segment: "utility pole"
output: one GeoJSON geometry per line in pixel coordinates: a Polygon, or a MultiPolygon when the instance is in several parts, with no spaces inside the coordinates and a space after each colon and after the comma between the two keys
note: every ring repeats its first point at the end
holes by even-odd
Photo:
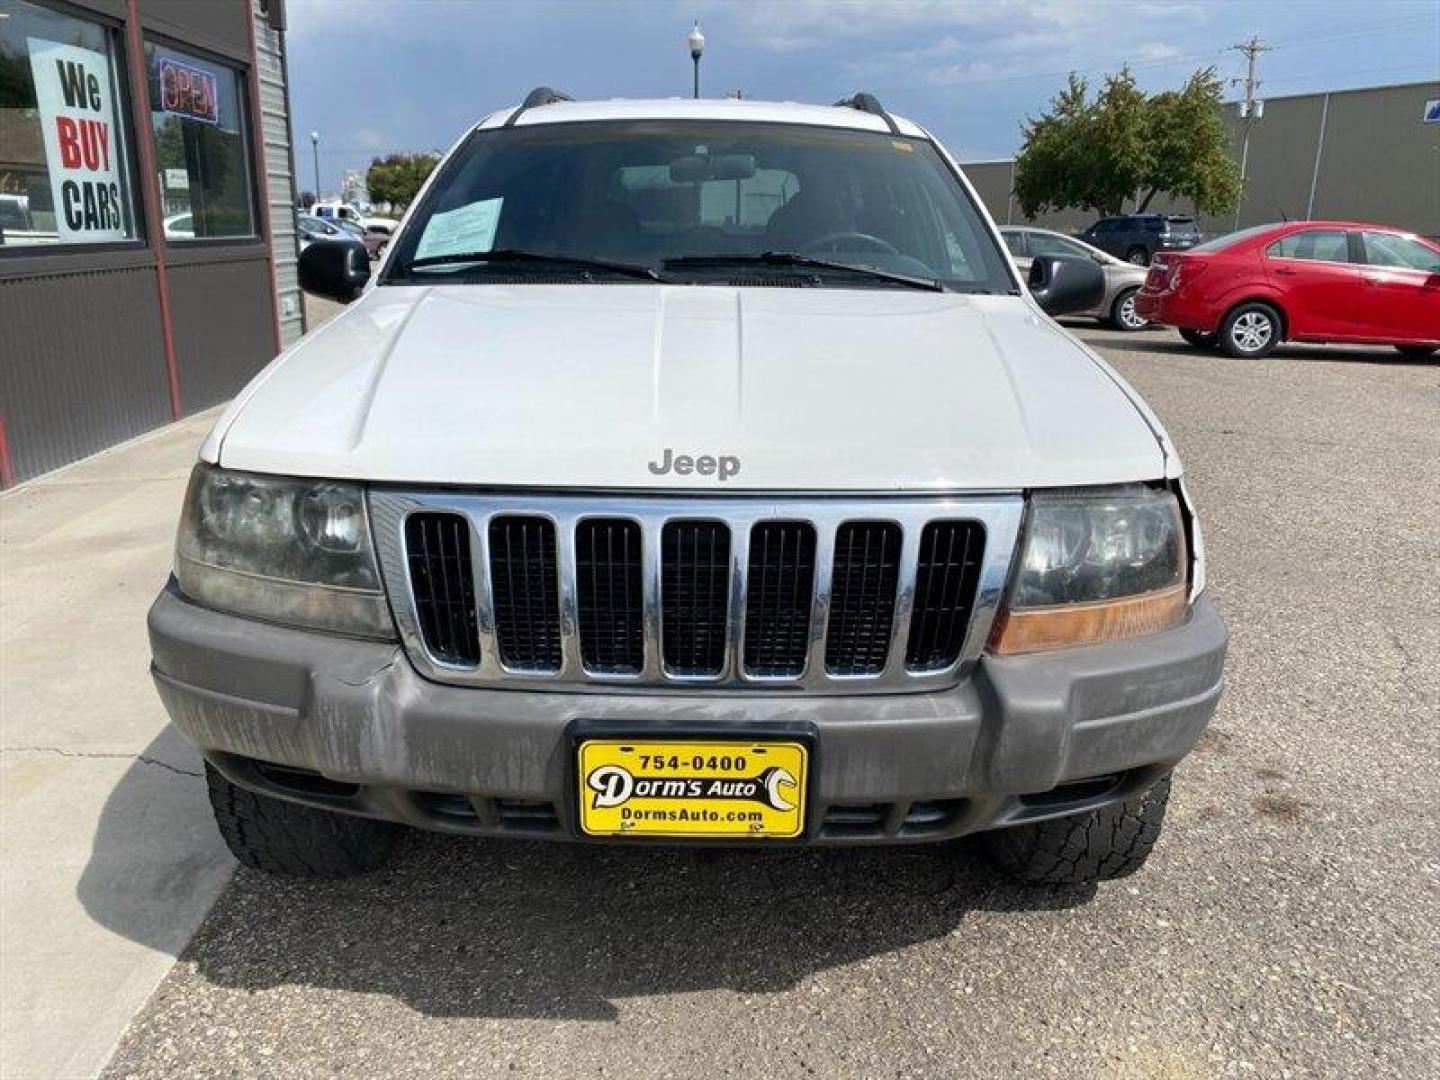
{"type": "MultiPolygon", "coordinates": [[[[1231,50],[1244,54],[1247,60],[1247,72],[1243,82],[1245,89],[1245,98],[1240,109],[1240,116],[1245,122],[1242,144],[1241,177],[1241,190],[1232,227],[1238,230],[1241,208],[1244,200],[1248,161],[1248,152],[1251,133],[1254,122],[1263,112],[1263,102],[1257,101],[1255,93],[1261,83],[1257,76],[1257,64],[1260,54],[1273,50],[1273,47],[1265,45],[1257,36],[1253,35],[1248,41],[1231,46],[1231,50]]],[[[1232,86],[1243,80],[1231,79],[1232,86]]]]}

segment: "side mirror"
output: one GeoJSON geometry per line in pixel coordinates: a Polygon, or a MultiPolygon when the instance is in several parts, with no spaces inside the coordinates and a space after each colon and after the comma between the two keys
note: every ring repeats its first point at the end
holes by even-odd
{"type": "Polygon", "coordinates": [[[1032,261],[1028,279],[1030,293],[1048,315],[1055,316],[1089,310],[1099,306],[1103,299],[1105,290],[1105,279],[1102,269],[1087,257],[1063,255],[1040,255],[1032,261]]]}
{"type": "Polygon", "coordinates": [[[305,291],[344,303],[352,301],[368,281],[370,273],[369,256],[363,244],[355,239],[326,239],[315,239],[298,257],[298,275],[301,288],[305,291]]]}

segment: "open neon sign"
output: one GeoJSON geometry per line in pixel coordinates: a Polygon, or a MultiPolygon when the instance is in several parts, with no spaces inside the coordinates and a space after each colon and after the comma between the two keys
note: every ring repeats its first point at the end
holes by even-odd
{"type": "Polygon", "coordinates": [[[213,124],[219,124],[218,82],[213,74],[168,58],[161,58],[158,65],[162,111],[213,124]]]}

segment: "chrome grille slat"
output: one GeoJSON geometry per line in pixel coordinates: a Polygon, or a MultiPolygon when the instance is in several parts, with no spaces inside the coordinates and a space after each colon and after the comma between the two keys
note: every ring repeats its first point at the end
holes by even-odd
{"type": "Polygon", "coordinates": [[[940,520],[927,523],[922,531],[917,571],[917,593],[906,657],[906,667],[913,671],[937,670],[950,666],[959,656],[971,606],[972,574],[978,555],[974,549],[983,542],[974,523],[961,520],[940,520]]]}
{"type": "Polygon", "coordinates": [[[580,519],[575,528],[576,572],[576,601],[581,660],[586,672],[639,675],[644,665],[643,583],[643,554],[640,525],[631,519],[597,518],[580,519]]]}
{"type": "MultiPolygon", "coordinates": [[[[496,625],[495,635],[501,664],[508,670],[558,673],[565,668],[567,660],[563,625],[559,567],[567,564],[568,544],[561,546],[555,521],[542,516],[513,514],[495,517],[488,523],[490,568],[496,625]]],[[[573,583],[573,571],[562,576],[573,583]]]]}
{"type": "Polygon", "coordinates": [[[733,536],[725,522],[699,519],[670,520],[662,527],[661,554],[661,654],[666,673],[673,677],[692,679],[720,679],[729,665],[727,632],[732,609],[729,594],[729,565],[733,536]]]}
{"type": "Polygon", "coordinates": [[[893,632],[894,611],[899,580],[899,559],[903,533],[896,523],[880,521],[848,521],[839,526],[835,542],[835,578],[832,587],[829,635],[824,658],[827,673],[840,676],[872,676],[884,670],[893,632]]]}
{"type": "Polygon", "coordinates": [[[934,690],[954,684],[980,655],[1007,577],[1023,513],[1023,499],[1016,493],[932,497],[883,495],[839,497],[560,495],[371,489],[371,516],[383,575],[407,652],[422,674],[437,681],[466,685],[600,692],[627,686],[640,693],[673,688],[852,694],[934,690]],[[450,513],[468,519],[479,664],[450,664],[428,647],[405,551],[407,520],[418,513],[450,513]],[[729,532],[728,560],[689,560],[687,587],[711,585],[710,597],[724,597],[725,617],[711,622],[709,640],[671,641],[692,651],[667,665],[664,529],[676,523],[706,522],[729,532]],[[960,531],[939,538],[954,547],[931,552],[934,571],[921,577],[921,538],[928,525],[967,522],[975,594],[967,619],[942,620],[937,609],[957,597],[955,576],[966,560],[960,531]],[[607,527],[613,544],[639,539],[638,580],[635,553],[596,560],[589,528],[607,527]],[[747,668],[748,611],[762,596],[771,605],[754,629],[777,640],[748,639],[752,664],[747,668]],[[784,533],[784,560],[776,558],[777,527],[806,529],[807,547],[797,554],[794,531],[784,533]],[[909,664],[912,634],[919,652],[950,662],[920,669],[909,664]],[[613,635],[606,656],[592,648],[603,623],[613,635]],[[549,526],[548,549],[535,547],[537,521],[549,526]],[[886,594],[893,594],[887,650],[883,631],[886,594]],[[887,545],[886,558],[862,550],[867,538],[887,545]],[[892,566],[887,547],[899,536],[898,566],[892,566]],[[782,572],[792,591],[777,594],[775,574],[782,572]],[[755,581],[750,579],[752,534],[756,535],[755,581]],[[855,546],[837,560],[837,537],[855,546]],[[533,528],[522,537],[514,519],[526,519],[533,528]],[[935,649],[960,641],[958,656],[935,649]],[[772,546],[768,563],[762,545],[767,534],[772,546]],[[518,554],[512,566],[505,563],[512,546],[518,554]],[[554,568],[536,579],[536,565],[554,568]],[[605,611],[588,610],[601,598],[605,611]]]}
{"type": "Polygon", "coordinates": [[[745,674],[754,679],[797,679],[804,674],[809,653],[810,627],[814,603],[815,528],[810,523],[798,521],[761,521],[752,526],[742,654],[745,674]]]}
{"type": "Polygon", "coordinates": [[[473,553],[468,520],[462,515],[444,511],[413,515],[407,520],[405,538],[408,566],[420,629],[429,650],[440,662],[462,668],[473,668],[479,664],[480,652],[473,575],[473,553]]]}

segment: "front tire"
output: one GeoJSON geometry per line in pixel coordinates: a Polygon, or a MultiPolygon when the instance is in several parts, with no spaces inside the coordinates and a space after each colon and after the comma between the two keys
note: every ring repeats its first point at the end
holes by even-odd
{"type": "Polygon", "coordinates": [[[1275,309],[1264,303],[1252,302],[1239,305],[1228,314],[1222,324],[1219,335],[1219,345],[1229,356],[1245,359],[1261,358],[1268,355],[1281,340],[1281,320],[1275,309]]]}
{"type": "Polygon", "coordinates": [[[317,809],[253,793],[230,782],[207,762],[205,768],[208,792],[216,824],[228,848],[241,864],[272,875],[329,879],[348,877],[375,870],[388,861],[402,830],[395,824],[317,809]]]}
{"type": "Polygon", "coordinates": [[[1150,254],[1144,247],[1136,246],[1128,250],[1126,256],[1126,261],[1133,265],[1142,266],[1148,266],[1151,260],[1150,254]]]}
{"type": "Polygon", "coordinates": [[[1080,885],[1123,877],[1135,872],[1146,862],[1161,832],[1172,781],[1168,773],[1151,787],[1129,799],[1085,814],[1002,829],[981,835],[988,853],[1000,869],[1016,880],[1029,884],[1080,885]]]}
{"type": "Polygon", "coordinates": [[[1182,338],[1193,347],[1208,350],[1212,349],[1216,346],[1218,339],[1218,334],[1214,332],[1204,332],[1192,329],[1180,328],[1179,332],[1182,338]]]}
{"type": "Polygon", "coordinates": [[[1116,329],[1129,332],[1143,330],[1149,326],[1149,320],[1138,314],[1135,309],[1135,300],[1139,290],[1138,287],[1132,287],[1119,294],[1112,305],[1108,321],[1110,325],[1116,329]]]}
{"type": "Polygon", "coordinates": [[[1440,346],[1426,345],[1403,345],[1395,347],[1404,359],[1412,361],[1419,361],[1424,360],[1440,352],[1440,346]]]}

